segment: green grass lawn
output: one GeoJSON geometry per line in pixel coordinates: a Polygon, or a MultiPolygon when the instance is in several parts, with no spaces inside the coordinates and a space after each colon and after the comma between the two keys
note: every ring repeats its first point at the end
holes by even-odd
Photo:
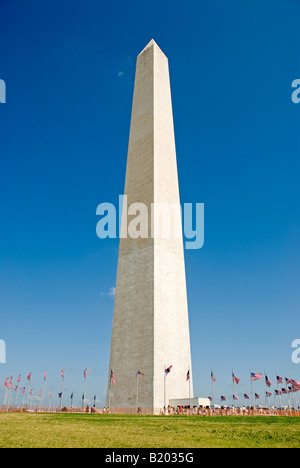
{"type": "Polygon", "coordinates": [[[144,416],[73,414],[37,414],[5,413],[0,415],[0,448],[36,448],[40,447],[51,448],[78,448],[82,447],[107,448],[154,448],[241,447],[300,447],[300,418],[255,416],[215,416],[211,417],[199,416],[144,416]]]}

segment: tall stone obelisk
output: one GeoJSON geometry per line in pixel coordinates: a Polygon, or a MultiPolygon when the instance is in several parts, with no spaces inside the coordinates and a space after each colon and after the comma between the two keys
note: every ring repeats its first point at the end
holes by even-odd
{"type": "Polygon", "coordinates": [[[150,218],[152,212],[158,231],[163,221],[156,208],[157,204],[176,205],[180,203],[169,74],[168,59],[152,39],[137,59],[125,186],[127,205],[123,207],[122,228],[122,236],[120,240],[108,383],[107,404],[113,411],[139,407],[150,413],[158,413],[170,399],[193,397],[193,392],[185,268],[181,221],[174,216],[173,223],[178,223],[179,236],[154,236],[150,218]],[[127,227],[134,216],[126,217],[124,211],[134,203],[143,203],[147,208],[149,215],[149,225],[148,236],[133,238],[127,235],[127,227]],[[116,383],[109,378],[112,369],[116,383]],[[166,375],[165,368],[171,367],[171,372],[166,375]],[[137,369],[144,374],[137,376],[137,369]],[[187,380],[188,369],[191,381],[187,380]]]}

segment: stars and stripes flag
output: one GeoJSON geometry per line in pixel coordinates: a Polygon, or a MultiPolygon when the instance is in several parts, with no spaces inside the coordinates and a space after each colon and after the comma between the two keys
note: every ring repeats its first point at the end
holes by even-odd
{"type": "Polygon", "coordinates": [[[280,390],[276,390],[275,388],[275,395],[281,395],[282,393],[282,391],[280,390]]]}
{"type": "Polygon", "coordinates": [[[279,376],[276,376],[277,380],[277,383],[283,383],[283,378],[279,376]]]}
{"type": "Polygon", "coordinates": [[[208,396],[210,397],[208,397],[209,401],[212,401],[212,397],[208,396]]]}
{"type": "Polygon", "coordinates": [[[216,382],[216,379],[212,371],[211,372],[211,378],[213,382],[216,382]]]}
{"type": "Polygon", "coordinates": [[[190,372],[188,369],[186,376],[186,380],[187,382],[190,378],[190,372]]]}
{"type": "Polygon", "coordinates": [[[170,372],[173,366],[172,365],[170,366],[169,367],[165,369],[165,375],[168,375],[170,372]]]}
{"type": "Polygon", "coordinates": [[[21,379],[21,375],[19,375],[17,379],[18,384],[19,383],[21,379]]]}
{"type": "Polygon", "coordinates": [[[250,399],[250,396],[248,394],[244,394],[244,398],[246,399],[250,399]]]}
{"type": "Polygon", "coordinates": [[[260,397],[260,395],[256,393],[255,394],[255,399],[259,399],[260,397]]]}
{"type": "Polygon", "coordinates": [[[61,377],[64,378],[65,369],[62,369],[61,372],[61,377]]]}
{"type": "Polygon", "coordinates": [[[115,377],[112,369],[111,368],[110,378],[112,383],[115,383],[115,377]]]}
{"type": "Polygon", "coordinates": [[[25,388],[24,386],[21,390],[22,393],[25,393],[25,388]]]}
{"type": "Polygon", "coordinates": [[[27,377],[27,380],[30,381],[32,376],[32,373],[30,372],[27,377]]]}
{"type": "Polygon", "coordinates": [[[251,381],[255,381],[261,379],[263,377],[261,373],[255,373],[251,372],[251,381]]]}
{"type": "Polygon", "coordinates": [[[236,400],[240,399],[239,398],[238,396],[234,395],[233,394],[233,399],[236,400]]]}
{"type": "Polygon", "coordinates": [[[44,381],[46,381],[46,371],[43,371],[44,381]]]}
{"type": "Polygon", "coordinates": [[[266,374],[265,378],[265,382],[268,387],[272,386],[271,385],[271,383],[266,374]]]}
{"type": "Polygon", "coordinates": [[[144,376],[144,373],[140,372],[142,371],[137,370],[137,375],[141,375],[144,376]]]}
{"type": "Polygon", "coordinates": [[[267,397],[271,397],[272,395],[272,393],[271,392],[267,392],[266,390],[266,395],[267,397]]]}
{"type": "Polygon", "coordinates": [[[225,396],[221,396],[221,401],[226,401],[226,397],[225,396]]]}
{"type": "Polygon", "coordinates": [[[281,391],[282,394],[287,394],[288,392],[286,388],[282,388],[281,391]]]}
{"type": "Polygon", "coordinates": [[[84,377],[86,380],[87,374],[87,369],[85,369],[84,372],[84,377]]]}
{"type": "Polygon", "coordinates": [[[4,382],[4,386],[7,387],[8,385],[8,378],[5,378],[4,382]]]}
{"type": "Polygon", "coordinates": [[[241,380],[237,378],[234,374],[233,372],[232,374],[232,378],[234,383],[238,384],[240,381],[241,380]]]}

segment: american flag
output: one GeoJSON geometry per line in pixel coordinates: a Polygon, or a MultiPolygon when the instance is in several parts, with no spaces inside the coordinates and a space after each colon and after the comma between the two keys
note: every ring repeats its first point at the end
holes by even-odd
{"type": "Polygon", "coordinates": [[[263,377],[261,373],[252,373],[251,371],[251,381],[253,381],[261,379],[263,377]]]}
{"type": "Polygon", "coordinates": [[[280,390],[276,390],[275,388],[275,395],[281,395],[282,393],[282,391],[280,390]]]}
{"type": "Polygon", "coordinates": [[[22,393],[25,393],[25,388],[24,386],[21,390],[22,393]]]}
{"type": "Polygon", "coordinates": [[[225,396],[221,396],[221,401],[226,401],[226,397],[225,396]]]}
{"type": "Polygon", "coordinates": [[[211,378],[213,382],[216,382],[216,379],[212,371],[211,372],[211,378]]]}
{"type": "Polygon", "coordinates": [[[113,384],[114,382],[115,384],[115,377],[112,369],[111,368],[110,378],[113,384]]]}
{"type": "Polygon", "coordinates": [[[256,393],[255,394],[255,399],[259,399],[260,397],[260,395],[256,393]]]}
{"type": "Polygon", "coordinates": [[[46,371],[43,371],[44,381],[46,381],[46,371]]]}
{"type": "Polygon", "coordinates": [[[85,369],[84,372],[84,377],[86,380],[87,374],[87,369],[85,369]]]}
{"type": "Polygon", "coordinates": [[[282,388],[281,392],[283,393],[281,394],[287,394],[288,393],[286,388],[282,388]]]}
{"type": "Polygon", "coordinates": [[[239,398],[238,396],[234,395],[233,394],[233,399],[236,400],[240,399],[239,398]]]}
{"type": "Polygon", "coordinates": [[[265,382],[268,387],[272,386],[271,385],[271,383],[267,376],[265,376],[265,382]]]}
{"type": "Polygon", "coordinates": [[[283,383],[283,378],[279,376],[276,376],[277,380],[277,383],[283,383]]]}
{"type": "Polygon", "coordinates": [[[210,397],[208,397],[209,401],[212,401],[212,397],[208,396],[210,397]]]}
{"type": "Polygon", "coordinates": [[[233,372],[232,374],[233,383],[234,381],[237,385],[239,383],[240,379],[237,378],[234,374],[233,372]]]}
{"type": "Polygon", "coordinates": [[[165,374],[168,375],[170,373],[171,369],[173,366],[172,365],[170,366],[166,369],[165,370],[165,374]]]}
{"type": "Polygon", "coordinates": [[[65,371],[63,368],[61,371],[61,377],[64,378],[64,375],[65,371]]]}
{"type": "Polygon", "coordinates": [[[30,381],[31,379],[32,373],[30,372],[27,377],[27,380],[30,381]]]}
{"type": "Polygon", "coordinates": [[[246,399],[250,399],[250,396],[248,394],[244,394],[244,398],[246,399]]]}
{"type": "Polygon", "coordinates": [[[190,378],[190,372],[188,369],[186,376],[186,380],[187,382],[190,378]]]}
{"type": "Polygon", "coordinates": [[[267,392],[266,390],[266,395],[267,397],[271,397],[272,395],[272,393],[271,392],[267,392]]]}
{"type": "Polygon", "coordinates": [[[17,379],[18,384],[19,383],[21,379],[21,375],[19,375],[17,379]]]}
{"type": "Polygon", "coordinates": [[[142,371],[137,370],[137,375],[141,375],[144,376],[144,373],[140,372],[142,371]]]}

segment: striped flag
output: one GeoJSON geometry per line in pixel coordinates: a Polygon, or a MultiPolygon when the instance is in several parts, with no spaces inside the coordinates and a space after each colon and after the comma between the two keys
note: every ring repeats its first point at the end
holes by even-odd
{"type": "Polygon", "coordinates": [[[240,380],[240,379],[237,378],[234,374],[233,372],[232,374],[232,378],[234,383],[238,384],[240,380]]]}
{"type": "Polygon", "coordinates": [[[32,373],[30,372],[27,377],[27,380],[30,381],[31,379],[32,373]]]}
{"type": "Polygon", "coordinates": [[[250,399],[250,396],[248,394],[244,394],[244,398],[246,399],[250,399]]]}
{"type": "Polygon", "coordinates": [[[172,365],[170,366],[169,367],[165,369],[165,375],[168,375],[170,372],[173,366],[172,365]]]}
{"type": "Polygon", "coordinates": [[[186,376],[186,380],[187,382],[190,378],[190,372],[188,369],[186,376]]]}
{"type": "Polygon", "coordinates": [[[87,374],[87,369],[85,369],[84,372],[84,377],[86,380],[87,374]]]}
{"type": "Polygon", "coordinates": [[[213,382],[216,382],[216,379],[212,371],[211,372],[211,378],[213,382]]]}
{"type": "Polygon", "coordinates": [[[112,369],[111,368],[110,378],[112,383],[115,383],[115,377],[112,369]]]}
{"type": "Polygon", "coordinates": [[[256,393],[255,394],[255,399],[259,399],[260,397],[260,395],[256,393]]]}
{"type": "Polygon", "coordinates": [[[61,377],[64,378],[64,375],[65,371],[63,368],[61,371],[61,377]]]}
{"type": "Polygon", "coordinates": [[[277,383],[283,383],[283,378],[279,376],[276,376],[277,380],[277,383]]]}
{"type": "Polygon", "coordinates": [[[140,372],[142,371],[137,370],[137,375],[141,375],[144,376],[144,373],[140,372]]]}
{"type": "Polygon", "coordinates": [[[238,396],[234,395],[233,394],[233,399],[236,400],[240,399],[239,398],[238,396]]]}
{"type": "Polygon", "coordinates": [[[221,396],[221,401],[226,401],[226,397],[225,396],[221,396]]]}
{"type": "Polygon", "coordinates": [[[268,387],[272,386],[271,385],[271,383],[266,374],[265,378],[265,382],[268,387]]]}
{"type": "Polygon", "coordinates": [[[255,381],[261,379],[263,377],[261,373],[252,373],[251,371],[251,381],[255,381]]]}
{"type": "Polygon", "coordinates": [[[266,390],[266,395],[267,397],[271,397],[272,395],[272,393],[271,392],[267,392],[266,390]]]}

